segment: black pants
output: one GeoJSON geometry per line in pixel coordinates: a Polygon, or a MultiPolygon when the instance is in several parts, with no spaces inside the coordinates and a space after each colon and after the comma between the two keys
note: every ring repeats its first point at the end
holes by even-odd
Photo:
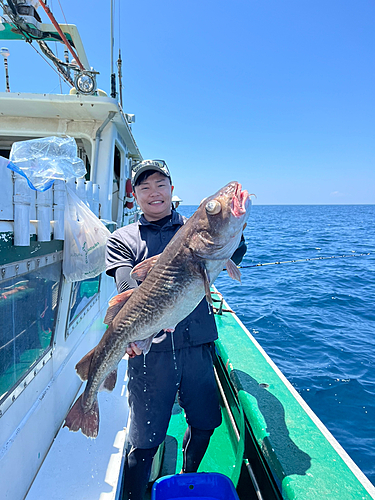
{"type": "Polygon", "coordinates": [[[198,429],[211,430],[221,425],[221,414],[218,391],[213,368],[212,344],[205,344],[197,346],[184,348],[175,351],[149,352],[146,357],[138,356],[128,361],[128,376],[129,406],[131,410],[131,418],[128,439],[131,446],[138,449],[144,449],[157,447],[164,441],[177,393],[180,406],[184,409],[188,425],[198,429]]]}
{"type": "MultiPolygon", "coordinates": [[[[136,448],[132,447],[126,459],[124,474],[124,478],[125,500],[142,500],[148,484],[153,459],[158,447],[146,449],[136,448]]],[[[207,449],[213,430],[202,430],[189,426],[185,434],[183,441],[183,467],[182,472],[187,473],[196,472],[203,457],[207,449]]]]}

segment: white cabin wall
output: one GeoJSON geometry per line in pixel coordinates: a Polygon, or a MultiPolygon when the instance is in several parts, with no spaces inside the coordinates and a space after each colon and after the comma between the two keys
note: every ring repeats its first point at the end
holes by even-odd
{"type": "MultiPolygon", "coordinates": [[[[1,135],[15,137],[15,140],[22,140],[22,137],[30,139],[31,138],[47,137],[54,135],[59,136],[66,134],[76,138],[81,138],[91,144],[97,129],[100,126],[101,122],[94,120],[79,121],[71,120],[66,120],[60,119],[56,114],[56,118],[36,118],[24,117],[20,118],[16,117],[2,116],[1,121],[1,135]]],[[[84,144],[88,155],[91,153],[84,144]]]]}
{"type": "Polygon", "coordinates": [[[0,198],[0,220],[5,221],[13,221],[13,188],[12,171],[7,168],[0,168],[0,184],[2,192],[0,198]]]}

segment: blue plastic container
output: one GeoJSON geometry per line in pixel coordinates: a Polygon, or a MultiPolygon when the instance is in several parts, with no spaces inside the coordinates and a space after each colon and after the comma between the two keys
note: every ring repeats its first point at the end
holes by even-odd
{"type": "Polygon", "coordinates": [[[151,500],[171,500],[175,499],[182,500],[189,500],[193,499],[204,500],[240,500],[232,482],[227,476],[217,473],[194,473],[192,474],[182,474],[162,477],[153,484],[151,500]]]}

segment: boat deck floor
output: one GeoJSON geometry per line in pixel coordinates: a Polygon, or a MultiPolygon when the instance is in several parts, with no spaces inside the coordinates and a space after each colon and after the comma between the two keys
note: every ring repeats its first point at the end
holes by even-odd
{"type": "MultiPolygon", "coordinates": [[[[118,491],[122,460],[125,444],[126,424],[128,417],[128,407],[126,393],[126,376],[127,362],[124,358],[119,364],[117,384],[113,392],[99,392],[100,429],[97,439],[89,439],[80,432],[70,432],[66,427],[60,429],[27,495],[24,500],[38,500],[50,498],[57,500],[66,500],[72,498],[83,500],[115,500],[118,491]]],[[[58,396],[56,400],[58,405],[58,396]]]]}

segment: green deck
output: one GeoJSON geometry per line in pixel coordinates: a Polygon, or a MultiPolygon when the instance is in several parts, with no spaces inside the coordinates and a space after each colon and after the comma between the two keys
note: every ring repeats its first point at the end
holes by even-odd
{"type": "MultiPolygon", "coordinates": [[[[220,427],[216,429],[214,434],[211,439],[209,448],[199,468],[199,472],[219,472],[233,479],[235,475],[235,468],[237,444],[232,438],[231,434],[228,430],[229,426],[225,411],[223,411],[223,421],[220,427]]],[[[165,446],[163,464],[161,472],[161,476],[179,473],[182,468],[182,442],[187,426],[183,411],[176,403],[169,426],[165,442],[165,446]]]]}

